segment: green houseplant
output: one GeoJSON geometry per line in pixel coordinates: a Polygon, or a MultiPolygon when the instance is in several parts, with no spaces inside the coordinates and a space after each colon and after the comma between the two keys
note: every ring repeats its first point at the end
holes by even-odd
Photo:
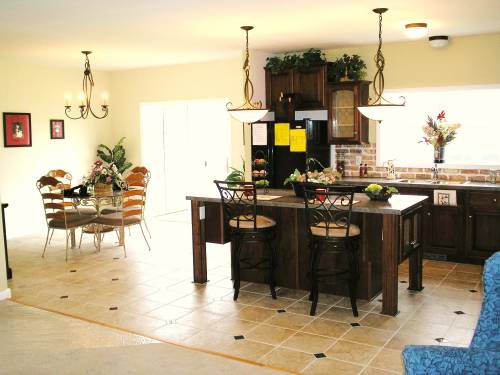
{"type": "Polygon", "coordinates": [[[339,82],[343,80],[352,80],[354,81],[362,79],[366,74],[366,65],[359,55],[355,54],[351,56],[344,54],[339,58],[334,61],[328,63],[327,75],[330,82],[339,82]]]}
{"type": "Polygon", "coordinates": [[[112,149],[107,146],[103,144],[99,144],[97,148],[97,157],[106,163],[115,165],[117,169],[118,173],[122,174],[128,169],[132,166],[132,163],[126,161],[125,153],[125,149],[123,145],[123,142],[126,137],[122,137],[113,147],[112,149]]]}
{"type": "Polygon", "coordinates": [[[312,66],[324,64],[327,62],[324,55],[320,49],[311,48],[301,53],[286,53],[281,56],[275,56],[267,58],[266,68],[270,69],[272,74],[278,74],[288,69],[304,69],[308,68],[312,66]]]}

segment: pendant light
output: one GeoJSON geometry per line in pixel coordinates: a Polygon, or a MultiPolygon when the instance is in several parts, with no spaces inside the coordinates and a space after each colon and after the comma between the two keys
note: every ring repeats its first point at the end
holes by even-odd
{"type": "Polygon", "coordinates": [[[91,106],[92,93],[94,82],[92,74],[88,55],[92,53],[92,51],[81,51],[85,56],[85,61],[82,91],[79,96],[79,116],[72,117],[69,113],[71,112],[72,107],[69,103],[69,96],[66,96],[65,101],[65,113],[68,118],[76,120],[77,119],[86,119],[89,114],[98,119],[102,119],[106,117],[109,109],[107,103],[106,104],[108,98],[105,92],[102,96],[103,104],[101,104],[101,109],[103,113],[101,116],[95,114],[91,106]]]}
{"type": "Polygon", "coordinates": [[[226,104],[227,109],[233,118],[243,123],[252,123],[258,121],[264,117],[268,111],[268,109],[262,108],[262,102],[258,101],[252,102],[254,90],[253,85],[250,79],[249,53],[248,42],[248,32],[254,28],[253,26],[240,26],[246,33],[246,55],[243,69],[245,74],[244,93],[244,98],[245,102],[240,106],[232,109],[232,103],[230,102],[226,104]]]}
{"type": "Polygon", "coordinates": [[[381,121],[391,116],[405,105],[405,98],[401,96],[402,102],[401,104],[394,104],[390,102],[383,97],[384,85],[384,77],[383,72],[385,65],[385,59],[382,52],[382,14],[389,10],[386,8],[377,8],[372,10],[379,15],[379,45],[374,59],[377,67],[377,70],[373,80],[373,90],[376,97],[372,104],[357,107],[360,112],[366,117],[373,120],[381,121]]]}

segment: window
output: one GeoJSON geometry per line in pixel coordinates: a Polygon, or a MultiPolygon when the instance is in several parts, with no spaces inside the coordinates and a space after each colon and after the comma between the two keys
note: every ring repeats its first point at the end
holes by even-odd
{"type": "Polygon", "coordinates": [[[425,124],[428,115],[435,119],[440,110],[445,110],[447,122],[460,124],[455,140],[446,146],[445,153],[445,167],[500,166],[500,118],[497,111],[500,106],[500,86],[494,86],[484,86],[409,89],[405,90],[386,90],[387,98],[396,102],[399,96],[406,96],[406,107],[401,115],[385,121],[377,126],[377,164],[390,159],[396,159],[395,164],[399,166],[430,167],[433,162],[433,147],[419,142],[423,136],[422,128],[425,124]]]}

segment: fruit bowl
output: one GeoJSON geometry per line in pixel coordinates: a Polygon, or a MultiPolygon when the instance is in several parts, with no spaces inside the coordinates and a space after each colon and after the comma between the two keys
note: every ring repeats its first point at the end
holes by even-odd
{"type": "Polygon", "coordinates": [[[393,187],[383,186],[376,184],[369,184],[364,190],[365,194],[372,200],[381,201],[388,201],[394,193],[398,193],[397,189],[393,187]]]}

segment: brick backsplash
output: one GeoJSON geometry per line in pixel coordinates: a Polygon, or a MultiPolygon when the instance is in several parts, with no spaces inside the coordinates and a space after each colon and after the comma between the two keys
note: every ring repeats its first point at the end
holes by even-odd
{"type": "MultiPolygon", "coordinates": [[[[368,177],[374,177],[378,178],[386,176],[385,167],[376,167],[376,144],[366,144],[364,145],[335,145],[333,151],[333,160],[337,161],[344,160],[345,166],[345,176],[351,177],[355,177],[359,176],[359,164],[356,164],[356,157],[361,156],[362,163],[367,165],[368,173],[368,177]]],[[[439,171],[438,178],[443,180],[460,181],[469,181],[484,182],[488,180],[490,170],[473,168],[469,169],[458,169],[439,166],[439,171]]],[[[397,178],[422,179],[432,179],[432,174],[431,168],[396,167],[397,178]]]]}

